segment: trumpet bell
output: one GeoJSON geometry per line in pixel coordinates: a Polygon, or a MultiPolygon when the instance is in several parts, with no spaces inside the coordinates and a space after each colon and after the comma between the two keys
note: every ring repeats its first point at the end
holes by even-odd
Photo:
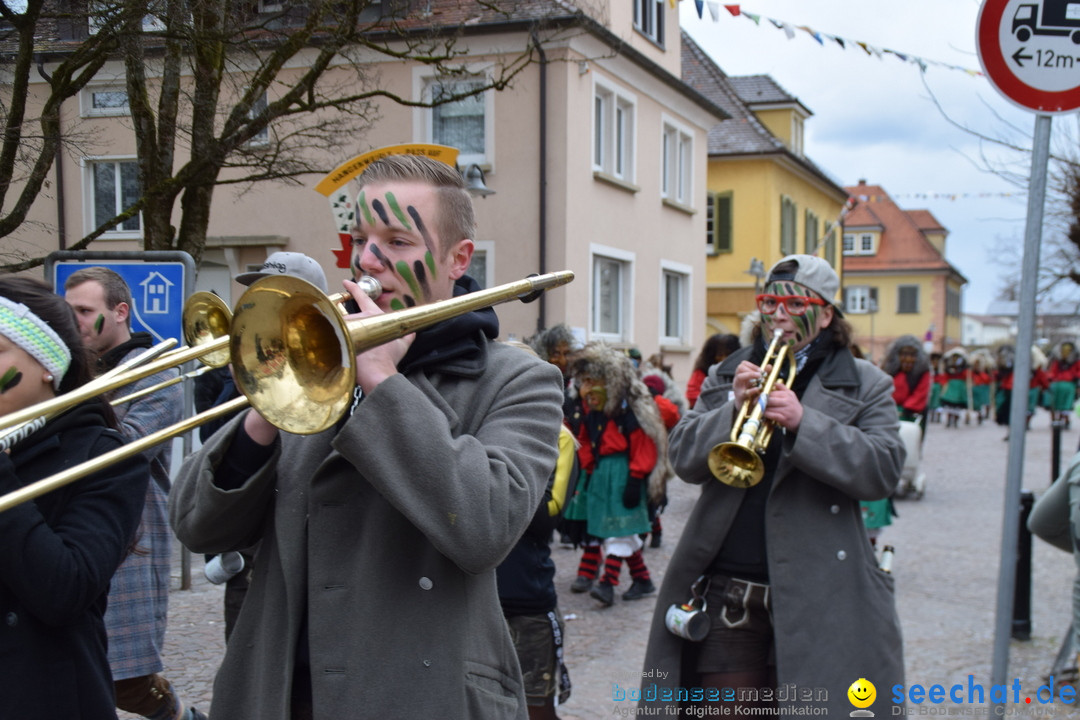
{"type": "Polygon", "coordinates": [[[707,460],[708,466],[713,475],[722,483],[739,488],[747,488],[755,486],[762,480],[764,473],[764,464],[757,452],[736,442],[727,442],[718,444],[711,449],[707,460]]]}
{"type": "Polygon", "coordinates": [[[267,420],[279,428],[295,434],[313,434],[333,425],[351,403],[355,377],[353,344],[335,303],[313,285],[295,277],[282,275],[264,278],[252,284],[241,297],[232,320],[230,354],[238,388],[267,420]]]}
{"type": "MultiPolygon", "coordinates": [[[[193,349],[229,335],[232,312],[224,301],[214,293],[202,291],[193,294],[185,304],[182,317],[183,332],[186,344],[193,349]]],[[[208,352],[199,358],[201,363],[214,368],[224,367],[229,361],[229,352],[227,346],[220,349],[208,352]]]]}

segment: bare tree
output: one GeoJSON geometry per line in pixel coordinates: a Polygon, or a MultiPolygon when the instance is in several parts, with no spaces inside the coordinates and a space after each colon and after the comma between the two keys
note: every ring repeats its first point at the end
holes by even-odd
{"type": "MultiPolygon", "coordinates": [[[[23,223],[45,180],[60,143],[59,104],[79,93],[109,58],[122,60],[138,159],[139,199],[67,248],[78,250],[121,222],[141,214],[145,250],[185,250],[199,262],[203,253],[215,186],[227,183],[249,184],[269,180],[296,182],[305,174],[329,172],[340,160],[343,137],[353,142],[376,119],[379,102],[429,106],[504,88],[532,61],[535,48],[530,42],[517,54],[490,59],[491,71],[460,91],[424,101],[394,93],[382,84],[374,62],[389,59],[422,63],[442,78],[465,78],[462,26],[439,27],[432,22],[431,6],[453,7],[489,24],[513,17],[544,29],[548,10],[523,12],[516,2],[448,0],[314,0],[282,3],[276,12],[260,12],[251,0],[91,0],[77,13],[50,8],[43,0],[30,0],[24,10],[0,3],[0,18],[12,27],[9,44],[19,44],[12,56],[7,101],[2,107],[5,134],[0,151],[0,177],[18,181],[0,185],[0,207],[9,188],[19,187],[20,197],[0,218],[0,242],[23,223]],[[42,36],[65,24],[91,30],[50,57],[57,64],[48,76],[49,92],[39,119],[27,118],[27,95],[42,36]],[[172,223],[177,202],[181,210],[179,228],[172,223]]],[[[42,264],[44,257],[11,257],[0,270],[18,271],[42,264]]]]}
{"type": "MultiPolygon", "coordinates": [[[[1067,292],[1080,286],[1080,276],[1075,269],[1080,266],[1080,144],[1078,126],[1069,125],[1064,118],[1055,124],[1048,167],[1046,207],[1044,213],[1037,292],[1040,297],[1046,298],[1062,290],[1067,292]]],[[[998,176],[1021,191],[1026,193],[1029,184],[1032,148],[1030,129],[1016,127],[986,103],[987,116],[996,120],[997,134],[989,135],[951,117],[927,83],[924,74],[923,85],[941,115],[952,125],[978,139],[981,151],[977,158],[968,158],[980,169],[998,176]],[[985,150],[988,146],[1006,151],[1004,155],[993,155],[985,150]]],[[[995,260],[1004,270],[999,279],[998,299],[1015,301],[1019,294],[1022,254],[1022,244],[1015,238],[996,238],[993,247],[995,260]]]]}

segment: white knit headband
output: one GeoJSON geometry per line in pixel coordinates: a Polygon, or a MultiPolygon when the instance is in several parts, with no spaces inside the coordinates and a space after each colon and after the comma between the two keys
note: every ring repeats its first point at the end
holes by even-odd
{"type": "Polygon", "coordinates": [[[59,390],[62,378],[70,366],[71,360],[71,351],[57,333],[45,322],[24,305],[0,295],[0,334],[2,334],[37,360],[53,377],[54,389],[59,390]]]}

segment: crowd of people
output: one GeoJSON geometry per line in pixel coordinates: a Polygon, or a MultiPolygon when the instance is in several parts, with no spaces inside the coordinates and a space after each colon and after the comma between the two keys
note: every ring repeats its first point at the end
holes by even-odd
{"type": "MultiPolygon", "coordinates": [[[[584,339],[562,324],[543,329],[524,343],[500,342],[498,316],[489,308],[466,312],[361,352],[350,366],[353,402],[331,428],[307,435],[282,432],[256,405],[200,429],[202,443],[170,478],[170,443],[160,444],[1,514],[0,600],[6,622],[0,653],[10,661],[0,683],[12,717],[114,719],[118,709],[154,720],[197,720],[207,716],[187,703],[162,674],[172,537],[206,558],[208,579],[225,583],[226,650],[214,683],[211,717],[298,720],[346,717],[434,717],[554,720],[572,692],[573,657],[567,657],[559,592],[585,594],[597,613],[618,613],[617,604],[655,598],[644,663],[662,692],[641,701],[671,713],[721,702],[724,688],[846,687],[853,678],[872,677],[879,688],[903,683],[903,651],[890,576],[874,540],[893,515],[891,502],[912,446],[903,436],[943,417],[946,428],[986,418],[1005,400],[1011,379],[1008,347],[993,355],[955,351],[933,358],[912,335],[896,339],[879,367],[861,357],[839,302],[839,279],[825,259],[792,254],[771,267],[742,335],[717,333],[704,342],[684,386],[662,357],[584,339]],[[647,550],[662,546],[669,484],[677,479],[702,488],[663,572],[651,567],[647,550]],[[576,574],[568,588],[555,587],[554,537],[575,549],[576,574]]],[[[360,177],[351,263],[353,278],[374,277],[382,289],[374,298],[346,279],[348,319],[372,318],[396,309],[449,301],[479,288],[467,274],[476,230],[472,202],[456,169],[425,157],[392,155],[372,163],[360,177]]],[[[150,335],[131,332],[131,288],[112,270],[90,266],[71,275],[60,293],[25,278],[0,278],[0,412],[11,413],[80,387],[151,347],[150,335]]],[[[89,399],[27,431],[0,436],[0,491],[8,492],[179,421],[182,404],[175,368],[140,380],[131,390],[158,388],[114,407],[117,391],[89,399]]],[[[1060,343],[1032,381],[1032,400],[1067,425],[1080,371],[1073,343],[1060,343]]],[[[269,274],[289,274],[329,291],[319,263],[298,253],[275,253],[260,270],[234,278],[245,285],[269,274]]],[[[229,369],[207,373],[197,382],[200,410],[241,395],[229,369]]],[[[746,712],[792,705],[799,699],[759,694],[734,702],[746,712]]],[[[837,692],[824,702],[832,713],[849,713],[849,698],[837,692]]]]}

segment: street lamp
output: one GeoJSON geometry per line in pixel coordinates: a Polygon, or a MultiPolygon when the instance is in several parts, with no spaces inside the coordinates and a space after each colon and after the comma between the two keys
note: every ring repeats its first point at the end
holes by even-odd
{"type": "Polygon", "coordinates": [[[870,316],[870,340],[868,354],[869,355],[868,359],[872,362],[874,362],[874,318],[878,309],[877,299],[871,298],[868,301],[868,312],[870,316]]]}
{"type": "Polygon", "coordinates": [[[484,171],[479,165],[472,163],[462,173],[466,183],[466,188],[471,195],[484,198],[497,192],[486,186],[484,171]]]}
{"type": "Polygon", "coordinates": [[[754,257],[751,261],[749,270],[743,272],[754,276],[755,280],[755,295],[760,292],[761,281],[765,278],[766,272],[764,264],[762,261],[754,257]]]}

